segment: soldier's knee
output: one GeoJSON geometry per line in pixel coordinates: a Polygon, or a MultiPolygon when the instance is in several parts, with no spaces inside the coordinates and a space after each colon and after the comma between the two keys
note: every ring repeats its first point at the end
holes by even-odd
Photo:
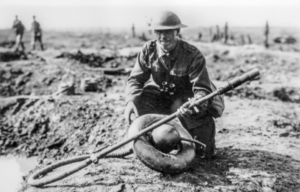
{"type": "Polygon", "coordinates": [[[205,144],[206,145],[206,149],[204,150],[199,146],[196,147],[196,152],[198,156],[204,156],[209,159],[214,153],[215,147],[215,123],[212,117],[211,116],[207,116],[201,120],[203,121],[198,123],[200,124],[199,125],[190,130],[188,130],[192,136],[192,137],[205,144]]]}

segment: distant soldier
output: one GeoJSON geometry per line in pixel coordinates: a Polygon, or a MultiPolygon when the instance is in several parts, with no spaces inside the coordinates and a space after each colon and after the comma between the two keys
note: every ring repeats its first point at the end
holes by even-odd
{"type": "Polygon", "coordinates": [[[35,43],[37,40],[40,44],[41,48],[41,50],[45,50],[44,49],[42,41],[42,30],[40,24],[35,20],[35,16],[33,16],[33,21],[31,26],[31,30],[32,38],[31,40],[32,50],[35,50],[35,43]]]}
{"type": "Polygon", "coordinates": [[[198,34],[198,40],[201,41],[202,35],[202,33],[200,31],[198,34]]]}
{"type": "Polygon", "coordinates": [[[24,26],[20,20],[18,20],[18,16],[16,14],[15,20],[13,24],[13,27],[12,27],[15,32],[16,36],[15,47],[15,51],[18,51],[19,46],[21,46],[23,52],[24,50],[25,52],[25,49],[24,45],[22,41],[24,32],[25,31],[25,27],[24,26]]]}

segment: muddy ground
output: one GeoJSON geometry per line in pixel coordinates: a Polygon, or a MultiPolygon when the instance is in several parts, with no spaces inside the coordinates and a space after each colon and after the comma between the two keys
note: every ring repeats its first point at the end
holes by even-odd
{"type": "MultiPolygon", "coordinates": [[[[300,75],[300,54],[296,51],[267,50],[260,45],[228,46],[217,43],[209,43],[190,41],[202,51],[206,58],[211,79],[219,86],[225,85],[226,81],[257,67],[261,73],[260,77],[225,95],[226,108],[222,117],[217,119],[216,154],[214,160],[208,161],[198,158],[194,162],[194,166],[184,173],[175,175],[162,174],[148,168],[132,155],[125,159],[101,159],[97,165],[92,165],[60,181],[38,188],[27,185],[26,181],[28,176],[24,178],[22,192],[101,191],[121,192],[164,191],[234,191],[282,192],[300,191],[300,75]]],[[[108,34],[60,34],[50,33],[44,37],[48,42],[46,52],[36,51],[12,56],[8,46],[1,47],[0,76],[0,155],[38,156],[39,164],[35,169],[36,170],[59,160],[77,155],[88,154],[107,145],[112,145],[122,140],[124,131],[129,126],[123,119],[125,104],[124,90],[127,77],[135,61],[136,52],[144,44],[142,40],[108,34]]]]}

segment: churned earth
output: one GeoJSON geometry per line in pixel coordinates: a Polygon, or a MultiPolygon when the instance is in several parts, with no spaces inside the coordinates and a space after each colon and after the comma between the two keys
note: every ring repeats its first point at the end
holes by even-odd
{"type": "MultiPolygon", "coordinates": [[[[191,42],[203,52],[211,78],[218,87],[224,86],[226,82],[254,68],[258,68],[261,74],[259,78],[243,85],[225,95],[226,108],[222,117],[216,120],[217,129],[216,140],[216,156],[210,161],[196,158],[192,167],[186,172],[175,175],[163,174],[152,170],[142,164],[133,154],[124,159],[116,158],[99,159],[98,164],[93,164],[62,180],[38,188],[27,185],[28,176],[37,170],[59,160],[83,154],[89,154],[101,148],[114,145],[124,138],[124,132],[129,126],[122,117],[125,107],[124,90],[127,76],[135,61],[136,54],[143,42],[135,39],[133,44],[117,44],[117,42],[126,42],[122,37],[109,35],[101,38],[106,40],[96,47],[95,36],[81,35],[75,34],[62,42],[54,41],[54,34],[45,36],[53,40],[45,52],[35,51],[22,56],[11,57],[4,54],[10,51],[5,47],[1,52],[0,71],[0,125],[0,155],[38,156],[39,165],[24,178],[23,186],[19,191],[26,192],[101,191],[105,192],[180,191],[236,191],[281,192],[300,191],[300,84],[300,59],[299,52],[287,52],[276,50],[267,50],[257,45],[239,46],[227,46],[216,43],[191,42]],[[69,41],[80,38],[84,40],[74,45],[67,47],[69,41]]],[[[68,170],[72,164],[56,170],[57,172],[68,170]]]]}

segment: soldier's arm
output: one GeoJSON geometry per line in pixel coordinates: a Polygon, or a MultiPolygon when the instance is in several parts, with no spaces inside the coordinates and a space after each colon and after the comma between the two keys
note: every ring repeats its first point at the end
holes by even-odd
{"type": "MultiPolygon", "coordinates": [[[[190,81],[193,85],[193,90],[195,98],[196,97],[202,97],[212,92],[210,82],[210,80],[206,66],[206,62],[204,57],[199,50],[197,50],[191,64],[189,68],[189,75],[190,81]]],[[[200,107],[200,111],[203,111],[207,109],[208,101],[207,101],[203,103],[202,103],[200,107]]]]}
{"type": "Polygon", "coordinates": [[[144,85],[145,82],[150,78],[150,74],[151,72],[148,66],[149,66],[147,57],[148,51],[147,47],[148,46],[144,45],[141,52],[138,54],[136,62],[132,71],[128,79],[125,92],[126,94],[126,103],[130,102],[128,101],[132,101],[134,102],[138,99],[142,92],[144,85]]]}

